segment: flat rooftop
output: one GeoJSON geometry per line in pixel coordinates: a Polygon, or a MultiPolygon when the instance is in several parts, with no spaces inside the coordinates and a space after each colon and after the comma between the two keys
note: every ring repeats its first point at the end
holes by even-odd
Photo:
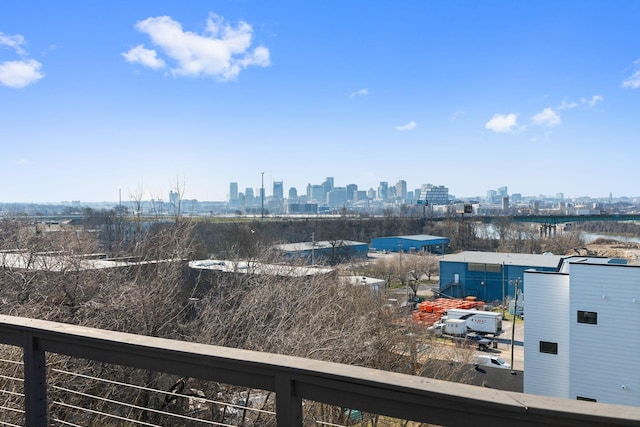
{"type": "Polygon", "coordinates": [[[522,266],[540,267],[555,268],[559,267],[560,263],[566,256],[555,255],[551,254],[525,254],[509,253],[491,252],[465,251],[455,254],[447,255],[441,258],[441,261],[450,262],[464,262],[471,263],[498,264],[522,266]]]}

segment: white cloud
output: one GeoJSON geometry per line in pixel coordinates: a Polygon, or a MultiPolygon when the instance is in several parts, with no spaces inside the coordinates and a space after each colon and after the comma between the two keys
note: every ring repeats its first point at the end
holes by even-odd
{"type": "Polygon", "coordinates": [[[0,64],[0,84],[14,88],[22,88],[36,82],[45,76],[39,71],[42,66],[38,61],[31,59],[28,60],[7,61],[0,64]]]}
{"type": "Polygon", "coordinates": [[[517,114],[511,113],[507,115],[496,114],[486,123],[485,127],[497,133],[504,133],[512,131],[517,125],[517,114]]]}
{"type": "Polygon", "coordinates": [[[565,100],[563,100],[561,104],[555,109],[560,110],[572,109],[577,107],[580,105],[576,102],[569,102],[565,100]]]}
{"type": "MultiPolygon", "coordinates": [[[[151,41],[172,65],[171,71],[173,75],[194,77],[203,76],[210,76],[225,80],[235,79],[242,69],[252,66],[271,66],[269,50],[261,45],[251,50],[253,28],[241,20],[235,28],[224,23],[223,18],[211,13],[207,20],[205,33],[201,34],[183,30],[181,24],[168,16],[152,17],[136,23],[135,28],[149,36],[151,41]]],[[[156,51],[139,46],[123,54],[128,61],[129,57],[148,67],[158,68],[163,59],[156,57],[156,51]]]]}
{"type": "Polygon", "coordinates": [[[553,127],[557,126],[561,124],[561,120],[559,115],[551,108],[545,108],[543,111],[533,116],[532,120],[534,124],[542,126],[553,127]]]}
{"type": "MultiPolygon", "coordinates": [[[[44,77],[44,74],[40,71],[42,64],[36,60],[30,59],[11,60],[10,61],[0,62],[0,84],[13,88],[22,88],[34,83],[44,77]]],[[[24,37],[20,35],[6,35],[0,31],[0,46],[7,46],[13,49],[15,53],[24,58],[27,52],[21,47],[26,43],[24,37]]]]}
{"type": "Polygon", "coordinates": [[[395,128],[396,130],[401,131],[406,131],[414,129],[417,125],[417,123],[413,121],[411,121],[405,125],[397,126],[395,128]]]}
{"type": "Polygon", "coordinates": [[[25,40],[23,36],[19,35],[6,35],[0,31],[0,45],[8,46],[14,49],[18,55],[24,55],[25,53],[21,46],[25,44],[25,40]]]}
{"type": "Polygon", "coordinates": [[[122,54],[129,63],[139,63],[150,68],[156,69],[165,68],[165,62],[161,59],[157,57],[157,53],[156,51],[144,48],[142,45],[139,45],[122,54]]]}
{"type": "Polygon", "coordinates": [[[603,101],[605,99],[601,96],[599,95],[595,95],[590,99],[582,98],[581,103],[586,104],[587,108],[592,108],[598,103],[603,101]]]}
{"type": "Polygon", "coordinates": [[[352,93],[351,92],[350,98],[354,98],[359,96],[366,97],[368,94],[368,88],[362,88],[364,89],[360,89],[352,93]]]}
{"type": "Polygon", "coordinates": [[[633,66],[634,72],[628,78],[623,81],[622,86],[626,88],[636,89],[640,88],[640,59],[634,61],[633,66]]]}

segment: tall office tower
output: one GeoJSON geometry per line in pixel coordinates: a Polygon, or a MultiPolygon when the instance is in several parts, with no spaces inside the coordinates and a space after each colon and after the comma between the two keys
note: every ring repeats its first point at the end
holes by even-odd
{"type": "Polygon", "coordinates": [[[502,199],[502,210],[505,211],[509,209],[509,196],[503,196],[502,199]]]}
{"type": "Polygon", "coordinates": [[[176,191],[170,191],[169,194],[169,203],[175,207],[177,207],[179,204],[180,199],[179,198],[179,193],[176,191]]]}
{"type": "Polygon", "coordinates": [[[358,186],[355,184],[349,184],[346,186],[347,196],[347,201],[354,201],[358,190],[358,186]]]}
{"type": "Polygon", "coordinates": [[[326,200],[326,194],[324,186],[320,185],[313,185],[309,184],[307,188],[307,199],[310,203],[312,201],[320,203],[324,203],[326,200]]]}
{"type": "Polygon", "coordinates": [[[291,187],[289,190],[288,195],[289,199],[297,199],[298,195],[297,190],[295,187],[291,187]]]}
{"type": "Polygon", "coordinates": [[[274,181],[273,184],[273,197],[278,200],[282,200],[284,197],[283,182],[281,181],[274,181]]]}
{"type": "Polygon", "coordinates": [[[238,183],[236,182],[231,182],[230,185],[229,201],[234,201],[238,200],[238,183]]]}
{"type": "Polygon", "coordinates": [[[246,206],[250,206],[254,205],[254,192],[252,188],[246,188],[245,191],[245,200],[246,206]]]}
{"type": "Polygon", "coordinates": [[[560,192],[556,194],[556,197],[559,201],[563,201],[564,199],[564,194],[561,192],[560,192]]]}
{"type": "Polygon", "coordinates": [[[382,181],[381,181],[378,187],[377,196],[378,200],[387,200],[388,198],[388,182],[382,181]]]}
{"type": "Polygon", "coordinates": [[[395,199],[397,196],[396,187],[394,186],[389,186],[387,189],[387,195],[388,199],[395,199]]]}
{"type": "Polygon", "coordinates": [[[427,184],[422,186],[422,193],[420,197],[421,200],[425,200],[431,205],[445,205],[449,204],[449,199],[448,188],[443,186],[435,186],[431,184],[427,184]]]}
{"type": "Polygon", "coordinates": [[[334,188],[334,178],[332,177],[327,177],[326,180],[320,185],[323,187],[324,193],[322,200],[323,201],[327,200],[326,199],[326,195],[334,188]]]}
{"type": "Polygon", "coordinates": [[[327,205],[332,206],[344,205],[347,200],[347,192],[346,187],[334,187],[331,191],[327,193],[327,205]]]}
{"type": "Polygon", "coordinates": [[[376,198],[376,191],[372,188],[370,188],[367,192],[367,198],[372,200],[376,198]]]}
{"type": "Polygon", "coordinates": [[[506,186],[502,186],[504,187],[499,187],[497,190],[497,194],[499,197],[503,197],[508,196],[508,190],[506,186]]]}
{"type": "Polygon", "coordinates": [[[494,190],[487,190],[486,197],[485,201],[488,203],[495,203],[495,201],[497,197],[497,192],[494,190]]]}
{"type": "Polygon", "coordinates": [[[398,197],[403,199],[407,198],[407,184],[405,180],[400,180],[396,183],[395,187],[396,191],[396,197],[398,197]]]}

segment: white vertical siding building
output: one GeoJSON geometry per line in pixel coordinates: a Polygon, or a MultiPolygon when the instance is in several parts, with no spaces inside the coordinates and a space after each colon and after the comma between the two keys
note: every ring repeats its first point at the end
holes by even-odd
{"type": "Polygon", "coordinates": [[[534,394],[610,403],[640,406],[640,266],[621,264],[615,260],[573,257],[567,259],[559,272],[537,272],[530,270],[524,273],[524,280],[527,287],[527,299],[525,329],[525,363],[524,392],[534,394]]]}

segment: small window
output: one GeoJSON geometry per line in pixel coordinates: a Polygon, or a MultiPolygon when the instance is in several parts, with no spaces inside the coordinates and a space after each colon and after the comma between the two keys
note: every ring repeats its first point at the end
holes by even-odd
{"type": "Polygon", "coordinates": [[[540,352],[542,353],[553,354],[557,354],[558,350],[558,346],[557,343],[551,342],[540,341],[540,352]]]}
{"type": "Polygon", "coordinates": [[[577,400],[593,402],[597,402],[597,400],[595,399],[582,396],[577,396],[577,400]]]}
{"type": "Polygon", "coordinates": [[[577,319],[578,323],[593,324],[597,324],[597,312],[587,311],[578,311],[577,314],[577,319]]]}

